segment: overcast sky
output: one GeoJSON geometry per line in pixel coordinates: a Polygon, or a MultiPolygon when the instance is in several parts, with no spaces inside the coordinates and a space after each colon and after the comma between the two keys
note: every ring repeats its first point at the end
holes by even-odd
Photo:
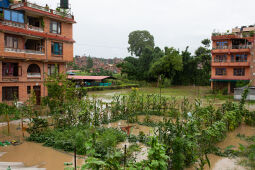
{"type": "MultiPolygon", "coordinates": [[[[199,46],[202,39],[209,38],[214,29],[223,32],[237,26],[248,25],[255,24],[255,14],[254,10],[255,0],[69,0],[77,23],[74,27],[74,38],[76,42],[74,51],[74,55],[90,55],[96,57],[102,57],[106,58],[121,57],[123,58],[129,55],[127,51],[128,43],[128,34],[135,30],[148,30],[154,37],[156,46],[163,47],[168,46],[172,46],[183,51],[188,45],[192,53],[199,46]]],[[[48,4],[51,8],[55,8],[59,4],[60,0],[28,0],[43,5],[48,4]]]]}

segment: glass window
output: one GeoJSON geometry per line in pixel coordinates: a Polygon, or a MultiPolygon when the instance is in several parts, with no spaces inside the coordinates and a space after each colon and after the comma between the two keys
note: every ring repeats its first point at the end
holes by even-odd
{"type": "Polygon", "coordinates": [[[61,23],[60,22],[52,21],[51,20],[50,27],[50,32],[53,33],[57,34],[61,34],[61,23]]]}
{"type": "Polygon", "coordinates": [[[52,43],[51,48],[52,54],[57,55],[63,55],[63,43],[53,42],[52,43]]]}
{"type": "Polygon", "coordinates": [[[19,17],[17,12],[10,12],[12,13],[11,18],[12,16],[12,21],[17,22],[18,22],[18,19],[19,17]]]}
{"type": "Polygon", "coordinates": [[[19,98],[18,93],[18,87],[2,87],[2,100],[5,101],[14,101],[12,100],[17,99],[19,98]]]}
{"type": "Polygon", "coordinates": [[[3,61],[2,66],[2,76],[18,76],[19,69],[18,67],[18,63],[4,63],[3,61]]]}
{"type": "Polygon", "coordinates": [[[22,23],[24,23],[24,14],[16,11],[6,10],[4,12],[4,19],[10,21],[22,23]]]}
{"type": "Polygon", "coordinates": [[[245,76],[245,68],[234,68],[234,73],[233,71],[234,75],[235,76],[245,76]]]}
{"type": "Polygon", "coordinates": [[[18,14],[18,22],[23,23],[24,23],[24,15],[22,14],[18,14]]]}
{"type": "Polygon", "coordinates": [[[226,75],[226,68],[216,68],[216,75],[221,75],[219,76],[226,75]]]}
{"type": "Polygon", "coordinates": [[[11,20],[11,11],[9,10],[4,10],[4,19],[7,20],[11,20]]]}
{"type": "Polygon", "coordinates": [[[18,48],[18,38],[10,36],[5,36],[5,47],[10,48],[18,48]]]}
{"type": "Polygon", "coordinates": [[[59,65],[55,64],[48,64],[48,75],[53,75],[55,72],[56,70],[56,73],[59,73],[59,65]]]}
{"type": "Polygon", "coordinates": [[[215,62],[227,62],[227,56],[225,55],[216,55],[214,61],[215,62]]]}

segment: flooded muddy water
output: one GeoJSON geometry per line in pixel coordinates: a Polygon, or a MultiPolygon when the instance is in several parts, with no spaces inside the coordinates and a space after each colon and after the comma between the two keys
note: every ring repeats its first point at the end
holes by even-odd
{"type": "MultiPolygon", "coordinates": [[[[67,153],[58,151],[51,148],[42,146],[41,144],[26,142],[22,136],[20,121],[16,121],[11,123],[10,128],[10,135],[9,137],[6,124],[0,124],[0,141],[8,140],[9,141],[14,140],[21,141],[22,144],[17,146],[0,147],[0,162],[21,162],[27,167],[32,167],[45,168],[49,170],[65,169],[64,162],[73,162],[73,157],[72,153],[67,153]]],[[[243,134],[247,136],[255,135],[255,128],[243,124],[233,132],[228,133],[226,139],[218,144],[219,147],[223,149],[230,145],[239,146],[239,143],[243,144],[247,144],[246,142],[237,137],[237,134],[243,134]]],[[[211,165],[210,169],[207,165],[204,170],[225,170],[234,169],[243,170],[244,168],[237,164],[238,160],[234,159],[225,158],[214,155],[209,155],[211,165]]],[[[142,131],[147,135],[153,135],[155,129],[151,127],[143,126],[138,124],[132,123],[128,123],[124,119],[104,126],[107,127],[119,128],[128,126],[132,126],[131,130],[131,134],[138,135],[142,131]]],[[[138,153],[136,153],[137,161],[142,160],[147,158],[147,152],[148,148],[142,144],[138,144],[143,149],[138,153]]],[[[156,122],[163,121],[163,117],[157,116],[149,116],[150,120],[156,122]]],[[[129,142],[125,142],[118,145],[119,148],[123,148],[125,144],[129,146],[129,142]]],[[[84,158],[81,157],[78,161],[78,165],[82,165],[84,162],[84,158]]],[[[143,122],[146,116],[138,116],[138,121],[143,122]]],[[[25,133],[25,137],[29,134],[25,133]]],[[[187,168],[190,169],[195,169],[193,168],[187,168]]]]}
{"type": "Polygon", "coordinates": [[[154,128],[146,126],[144,126],[134,123],[127,123],[127,121],[123,120],[119,120],[121,121],[114,122],[103,126],[105,127],[112,128],[116,128],[121,129],[123,127],[131,126],[131,130],[130,133],[134,135],[139,135],[139,134],[141,131],[145,133],[147,135],[152,135],[154,132],[154,128]]]}
{"type": "MultiPolygon", "coordinates": [[[[40,144],[28,142],[25,142],[20,145],[16,146],[12,146],[2,147],[0,148],[0,152],[7,152],[1,157],[0,158],[0,162],[23,162],[26,167],[30,167],[45,168],[48,170],[61,170],[65,168],[64,162],[73,162],[73,156],[70,154],[60,152],[48,147],[45,147],[40,144]]],[[[81,164],[85,161],[83,159],[78,159],[78,165],[83,165],[81,164]]]]}
{"type": "MultiPolygon", "coordinates": [[[[232,132],[228,133],[226,139],[218,144],[216,145],[222,149],[224,149],[229,146],[231,145],[236,146],[237,149],[239,145],[240,144],[247,145],[247,142],[237,137],[238,134],[243,134],[246,136],[251,136],[255,135],[255,127],[251,127],[243,124],[241,126],[232,132]]],[[[211,165],[211,169],[214,170],[245,170],[245,168],[238,165],[238,159],[233,159],[225,158],[214,155],[209,155],[209,157],[211,165]]],[[[208,166],[204,169],[208,170],[210,169],[208,166]]]]}
{"type": "MultiPolygon", "coordinates": [[[[23,163],[25,167],[45,168],[48,170],[61,170],[65,168],[64,162],[73,162],[73,154],[71,153],[61,152],[48,147],[45,147],[41,144],[26,142],[23,136],[21,129],[20,121],[15,121],[10,124],[10,135],[8,135],[8,128],[3,123],[0,127],[0,141],[9,141],[16,140],[22,144],[15,146],[10,145],[10,146],[0,147],[0,162],[10,162],[10,164],[17,163],[23,163]]],[[[77,165],[81,166],[84,162],[84,160],[81,156],[77,161],[77,165]]],[[[25,131],[24,135],[25,137],[29,135],[25,131]]],[[[1,164],[0,167],[1,170],[1,164]]]]}

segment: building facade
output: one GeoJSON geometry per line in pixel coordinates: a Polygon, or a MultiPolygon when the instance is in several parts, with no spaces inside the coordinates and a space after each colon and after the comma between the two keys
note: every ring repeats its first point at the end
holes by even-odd
{"type": "Polygon", "coordinates": [[[25,102],[29,97],[32,90],[35,92],[38,105],[40,102],[40,98],[47,95],[47,90],[44,84],[45,79],[57,69],[60,73],[66,73],[66,64],[73,61],[73,46],[74,42],[73,37],[73,24],[75,23],[73,15],[69,14],[68,10],[60,8],[56,10],[49,9],[47,5],[44,7],[24,1],[6,5],[0,5],[0,102],[10,102],[15,99],[21,102],[25,102]]]}
{"type": "Polygon", "coordinates": [[[245,81],[247,82],[252,81],[252,85],[255,85],[253,81],[255,77],[255,72],[254,68],[255,64],[254,53],[254,36],[255,26],[242,26],[244,27],[232,29],[232,33],[222,33],[224,34],[217,33],[213,33],[212,38],[212,51],[211,74],[211,89],[227,89],[229,93],[233,93],[237,82],[241,81],[245,81]]]}

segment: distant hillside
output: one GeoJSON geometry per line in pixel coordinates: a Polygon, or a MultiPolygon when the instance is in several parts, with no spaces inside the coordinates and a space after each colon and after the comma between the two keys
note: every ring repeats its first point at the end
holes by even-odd
{"type": "Polygon", "coordinates": [[[68,69],[81,70],[88,70],[91,72],[100,72],[100,70],[110,71],[111,72],[117,74],[115,73],[120,73],[121,71],[116,65],[124,61],[122,60],[124,59],[118,58],[108,59],[92,57],[84,56],[75,56],[73,64],[69,65],[68,69]]]}

